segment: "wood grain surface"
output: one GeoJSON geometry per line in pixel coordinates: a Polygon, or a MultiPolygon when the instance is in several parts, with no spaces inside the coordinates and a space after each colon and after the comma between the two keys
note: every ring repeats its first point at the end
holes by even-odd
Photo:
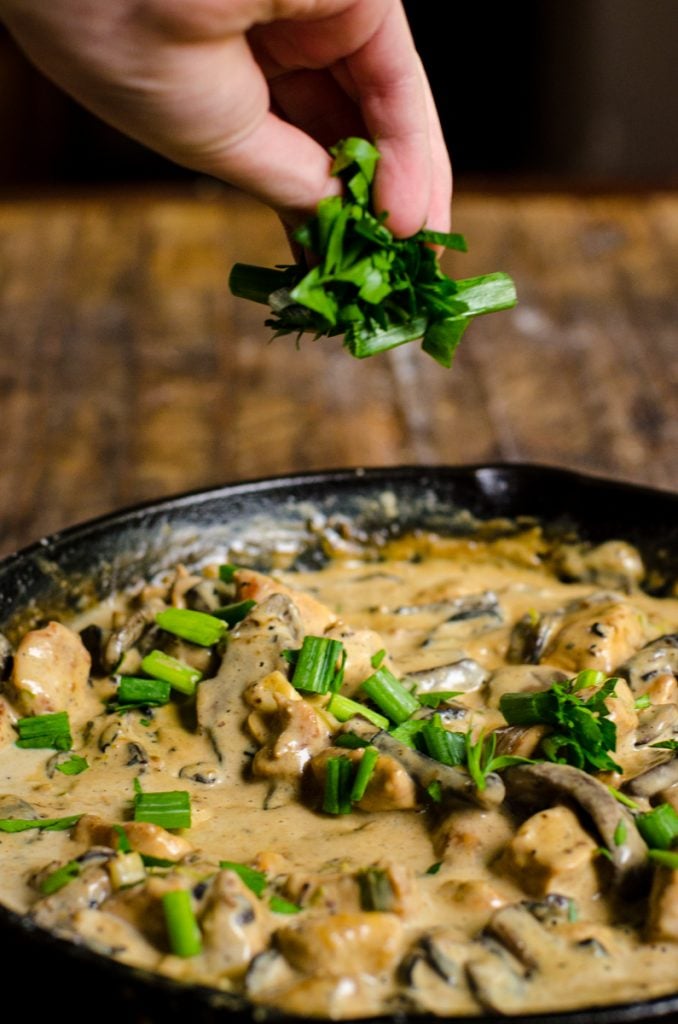
{"type": "Polygon", "coordinates": [[[241,196],[216,187],[179,195],[106,195],[88,198],[12,200],[0,203],[0,554],[52,531],[118,507],[203,486],[291,471],[345,466],[535,460],[674,489],[678,487],[678,194],[664,193],[618,196],[466,194],[455,201],[455,229],[467,234],[471,253],[446,255],[443,266],[455,277],[502,269],[516,279],[521,304],[513,311],[482,318],[469,329],[451,372],[440,368],[414,344],[359,363],[343,351],[340,341],[270,340],[263,308],[229,296],[226,279],[233,261],[274,264],[289,260],[284,238],[272,212],[241,196]]]}

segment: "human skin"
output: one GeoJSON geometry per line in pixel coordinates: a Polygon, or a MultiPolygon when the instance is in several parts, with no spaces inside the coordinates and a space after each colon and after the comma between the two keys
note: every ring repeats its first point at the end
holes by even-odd
{"type": "Polygon", "coordinates": [[[327,146],[350,134],[368,136],[382,153],[375,179],[375,206],[389,212],[388,226],[399,236],[407,236],[425,225],[438,231],[449,230],[452,181],[450,164],[430,89],[414,46],[400,0],[60,0],[0,0],[0,16],[27,55],[46,75],[101,118],[178,163],[233,184],[273,207],[288,227],[294,227],[313,213],[320,199],[339,190],[339,182],[331,176],[327,146]]]}

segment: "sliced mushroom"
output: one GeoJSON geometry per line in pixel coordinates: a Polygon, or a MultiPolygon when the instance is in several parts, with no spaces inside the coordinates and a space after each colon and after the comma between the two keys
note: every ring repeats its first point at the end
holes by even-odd
{"type": "Polygon", "coordinates": [[[282,656],[283,650],[298,648],[301,643],[302,633],[300,616],[295,605],[290,598],[282,594],[274,593],[259,604],[230,634],[228,646],[219,671],[215,677],[203,681],[198,688],[197,713],[199,725],[210,737],[220,761],[225,762],[236,778],[244,764],[232,765],[233,753],[243,748],[241,725],[243,708],[242,695],[247,687],[275,671],[285,672],[288,666],[282,656]]]}
{"type": "Polygon", "coordinates": [[[129,649],[135,646],[149,627],[154,624],[156,608],[145,607],[132,613],[121,626],[113,631],[107,640],[103,653],[103,664],[107,672],[114,672],[124,655],[129,649]]]}
{"type": "Polygon", "coordinates": [[[463,596],[449,603],[449,611],[444,620],[432,629],[421,646],[426,649],[444,646],[465,636],[476,634],[494,628],[503,622],[503,614],[496,595],[489,591],[481,594],[463,596]]]}
{"type": "Polygon", "coordinates": [[[297,976],[285,958],[277,951],[273,949],[268,949],[253,958],[248,969],[245,979],[245,989],[249,997],[256,1001],[263,998],[269,998],[274,993],[292,984],[297,976]]]}
{"type": "Polygon", "coordinates": [[[668,751],[665,752],[670,759],[663,763],[656,765],[629,782],[626,788],[633,795],[650,799],[662,791],[678,783],[678,759],[668,751]]]}
{"type": "Polygon", "coordinates": [[[9,678],[11,672],[13,659],[13,648],[9,641],[4,634],[0,633],[0,681],[4,681],[9,678]]]}
{"type": "Polygon", "coordinates": [[[641,693],[645,691],[650,683],[659,676],[664,675],[678,677],[678,633],[665,635],[647,644],[616,669],[617,673],[627,679],[632,690],[636,693],[641,693]]]}
{"type": "Polygon", "coordinates": [[[460,768],[446,766],[430,757],[399,742],[387,732],[379,732],[370,740],[373,745],[399,762],[419,785],[426,789],[434,783],[440,783],[442,798],[454,797],[469,801],[483,807],[497,807],[504,799],[504,786],[499,776],[490,772],[485,779],[486,785],[484,789],[479,789],[468,772],[460,768]]]}
{"type": "Polygon", "coordinates": [[[493,734],[496,738],[496,752],[497,756],[509,755],[531,758],[548,729],[546,726],[538,725],[530,726],[507,726],[495,730],[493,734]]]}
{"type": "Polygon", "coordinates": [[[215,785],[223,781],[222,774],[217,764],[210,762],[197,762],[197,763],[186,765],[181,768],[179,774],[180,778],[187,778],[195,782],[205,785],[215,785]]]}
{"type": "Polygon", "coordinates": [[[636,730],[635,740],[637,745],[646,745],[665,739],[670,739],[678,730],[678,705],[670,703],[668,704],[657,704],[640,712],[638,716],[638,726],[636,730]]]}
{"type": "Polygon", "coordinates": [[[433,668],[406,673],[405,682],[414,682],[417,693],[425,693],[448,690],[469,693],[479,689],[486,681],[489,675],[488,671],[474,660],[469,658],[463,659],[433,668]]]}
{"type": "Polygon", "coordinates": [[[561,616],[557,613],[547,613],[543,614],[527,613],[514,625],[510,635],[507,659],[511,664],[537,664],[560,622],[561,616]]]}
{"type": "Polygon", "coordinates": [[[38,813],[30,803],[18,797],[11,794],[4,794],[0,796],[0,819],[7,819],[18,818],[28,820],[35,820],[41,816],[38,813]]]}
{"type": "Polygon", "coordinates": [[[555,800],[571,801],[589,816],[600,836],[604,846],[609,852],[617,883],[626,884],[642,872],[647,862],[647,849],[636,827],[633,817],[597,779],[572,766],[552,763],[540,763],[532,765],[520,765],[509,768],[504,777],[507,793],[511,799],[540,808],[547,806],[555,800]],[[619,827],[621,823],[623,827],[621,838],[619,827]]]}

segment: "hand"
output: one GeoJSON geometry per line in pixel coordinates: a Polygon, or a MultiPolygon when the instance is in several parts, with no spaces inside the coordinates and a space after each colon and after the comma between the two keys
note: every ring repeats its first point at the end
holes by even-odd
{"type": "Polygon", "coordinates": [[[109,0],[0,0],[0,15],[29,57],[54,81],[106,121],[173,160],[237,186],[273,207],[291,227],[312,214],[320,198],[339,190],[338,180],[330,178],[327,146],[348,135],[362,135],[376,142],[382,155],[374,184],[378,208],[390,211],[389,227],[403,237],[425,225],[437,230],[449,230],[452,173],[428,83],[415,50],[400,0],[109,0]]]}

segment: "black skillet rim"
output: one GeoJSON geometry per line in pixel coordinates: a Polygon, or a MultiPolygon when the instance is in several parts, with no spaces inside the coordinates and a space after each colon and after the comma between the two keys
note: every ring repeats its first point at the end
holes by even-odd
{"type": "MultiPolygon", "coordinates": [[[[678,510],[678,493],[552,466],[532,463],[491,463],[468,465],[405,466],[343,469],[268,477],[187,492],[176,496],[142,503],[60,530],[0,560],[0,588],[26,561],[106,532],[134,524],[149,516],[179,513],[222,499],[277,494],[292,497],[319,486],[349,491],[350,487],[407,484],[458,486],[476,497],[474,512],[480,516],[533,515],[546,520],[554,519],[556,486],[577,495],[576,508],[566,510],[574,523],[588,523],[593,508],[596,528],[609,520],[590,504],[591,500],[620,501],[624,509],[640,507],[656,511],[659,522],[670,529],[670,519],[678,510]],[[521,512],[509,511],[527,490],[532,496],[521,512]]],[[[17,978],[21,976],[22,955],[31,961],[48,957],[54,982],[73,966],[89,974],[87,984],[94,982],[107,991],[106,1004],[97,1010],[98,1021],[116,1020],[140,1013],[145,1021],[191,1020],[191,1024],[228,1018],[239,1023],[272,1018],[285,1024],[310,1020],[273,1011],[263,1012],[238,998],[203,985],[190,985],[138,968],[130,967],[48,932],[8,908],[0,907],[0,933],[4,946],[11,943],[19,964],[17,978]]],[[[526,1020],[531,1024],[623,1024],[647,1020],[678,1021],[678,994],[635,1003],[585,1008],[574,1011],[501,1017],[508,1024],[526,1020]]],[[[412,1024],[432,1024],[445,1018],[458,1024],[479,1024],[483,1016],[442,1018],[431,1015],[397,1012],[356,1022],[360,1024],[388,1020],[412,1024]]],[[[622,515],[621,520],[633,528],[633,515],[622,515]]],[[[42,962],[39,975],[49,984],[42,962]]],[[[653,522],[644,522],[643,527],[653,529],[653,522]]],[[[54,1005],[50,998],[44,1005],[54,1005]]]]}

